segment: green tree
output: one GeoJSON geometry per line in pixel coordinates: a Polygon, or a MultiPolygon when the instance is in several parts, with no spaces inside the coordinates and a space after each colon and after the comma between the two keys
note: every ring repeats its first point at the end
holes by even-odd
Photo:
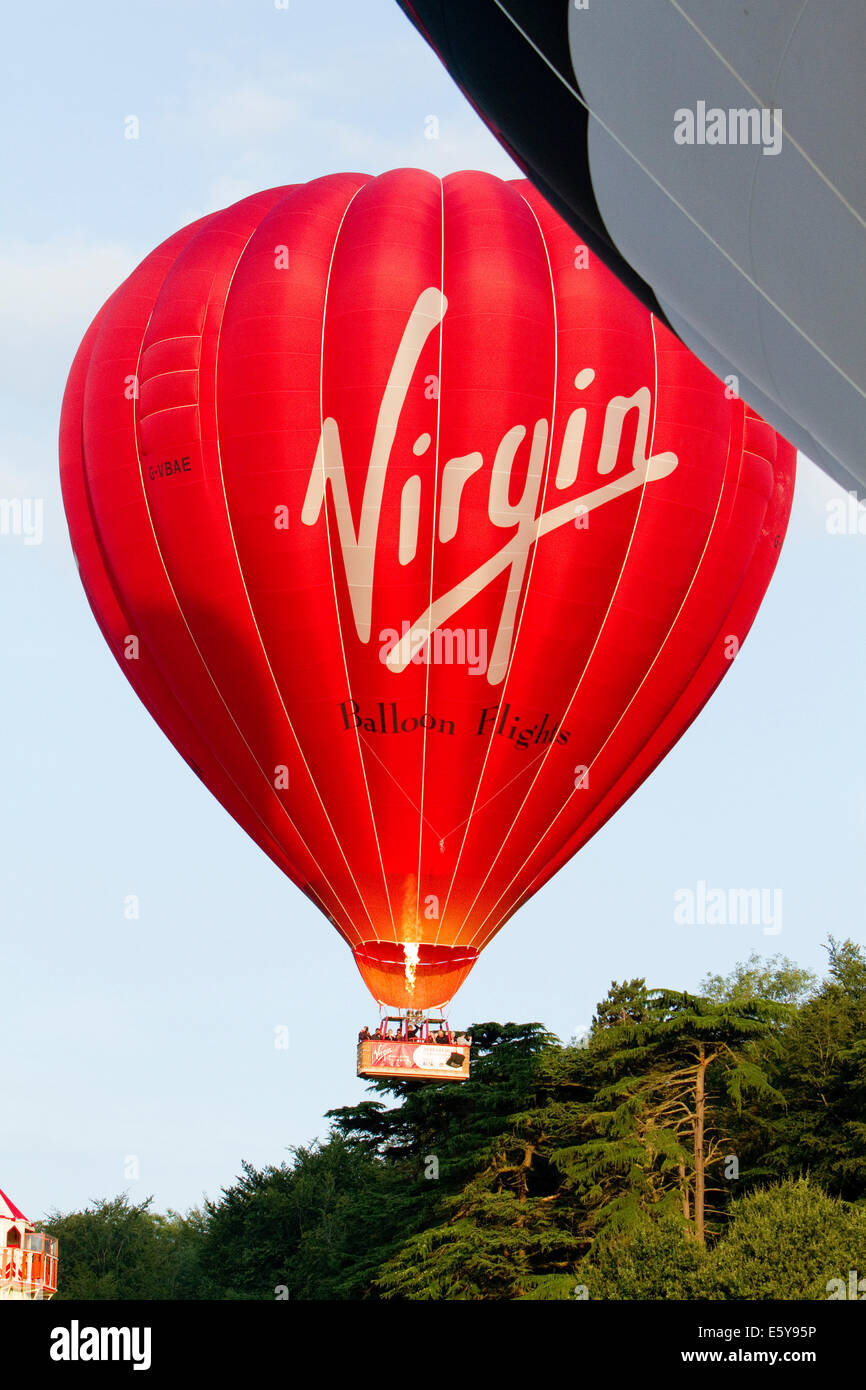
{"type": "Polygon", "coordinates": [[[597,1003],[591,1026],[591,1036],[598,1034],[602,1029],[631,1023],[635,1024],[643,1022],[650,1008],[649,994],[644,978],[634,978],[621,984],[613,980],[605,998],[597,1003]]]}
{"type": "Polygon", "coordinates": [[[763,959],[754,949],[746,962],[739,962],[727,976],[711,973],[704,978],[699,987],[702,995],[716,1002],[737,1002],[744,999],[759,998],[794,1005],[802,1004],[818,983],[814,972],[798,966],[788,958],[779,954],[763,959]]]}
{"type": "Polygon", "coordinates": [[[708,1252],[691,1238],[687,1224],[676,1214],[663,1215],[658,1220],[644,1213],[627,1227],[604,1231],[577,1267],[576,1281],[584,1287],[589,1298],[612,1300],[685,1300],[706,1297],[707,1284],[704,1274],[709,1258],[708,1252]]]}
{"type": "Polygon", "coordinates": [[[811,1180],[789,1178],[783,1183],[750,1193],[732,1202],[730,1225],[711,1253],[705,1272],[703,1296],[728,1300],[827,1299],[833,1289],[829,1281],[842,1279],[847,1288],[850,1269],[866,1278],[866,1209],[830,1196],[811,1180]]]}
{"type": "Polygon", "coordinates": [[[561,1200],[561,1180],[548,1154],[561,1120],[560,1086],[570,1073],[562,1058],[582,1058],[581,1049],[562,1049],[540,1025],[475,1024],[471,1081],[458,1086],[406,1091],[397,1123],[407,1152],[436,1159],[435,1205],[381,1269],[374,1285],[380,1297],[415,1300],[544,1299],[563,1296],[562,1287],[571,1287],[577,1240],[574,1210],[561,1200]]]}
{"type": "Polygon", "coordinates": [[[412,1193],[396,1182],[389,1166],[361,1145],[349,1143],[337,1134],[323,1144],[292,1149],[292,1163],[258,1169],[244,1162],[242,1176],[215,1202],[206,1202],[207,1227],[200,1263],[211,1297],[230,1299],[354,1299],[362,1297],[379,1263],[391,1252],[405,1227],[412,1193]]]}
{"type": "Polygon", "coordinates": [[[849,940],[841,942],[828,938],[829,974],[819,990],[800,1008],[785,1034],[784,1047],[775,1066],[774,1084],[784,1097],[784,1106],[776,1106],[767,1118],[762,1139],[768,1155],[764,1166],[778,1177],[792,1172],[811,1173],[828,1191],[851,1200],[866,1198],[866,959],[862,948],[849,940]]]}
{"type": "Polygon", "coordinates": [[[189,1221],[173,1212],[165,1216],[150,1212],[152,1197],[135,1205],[126,1194],[93,1202],[87,1210],[68,1213],[52,1212],[39,1227],[58,1237],[60,1248],[58,1299],[121,1300],[196,1298],[196,1264],[201,1225],[194,1218],[189,1221]]]}
{"type": "Polygon", "coordinates": [[[700,1245],[707,1239],[707,1175],[725,1155],[731,1116],[740,1110],[748,1093],[765,1098],[776,1097],[756,1043],[774,1046],[773,1028],[790,1014],[790,1006],[755,998],[719,1001],[661,989],[650,991],[639,1005],[639,1022],[604,1022],[614,1010],[600,1009],[589,1052],[607,1077],[585,1111],[584,1126],[593,1136],[577,1144],[571,1153],[560,1151],[555,1158],[595,1210],[598,1221],[626,1225],[654,1207],[672,1210],[675,1200],[700,1245]]]}

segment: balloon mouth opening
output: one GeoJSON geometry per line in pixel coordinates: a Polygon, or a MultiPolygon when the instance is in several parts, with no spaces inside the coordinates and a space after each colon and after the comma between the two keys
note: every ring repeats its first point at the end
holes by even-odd
{"type": "Polygon", "coordinates": [[[440,1006],[450,1000],[478,959],[479,952],[475,948],[375,941],[363,943],[354,949],[355,960],[368,988],[380,1004],[393,1007],[425,1009],[440,1006]]]}

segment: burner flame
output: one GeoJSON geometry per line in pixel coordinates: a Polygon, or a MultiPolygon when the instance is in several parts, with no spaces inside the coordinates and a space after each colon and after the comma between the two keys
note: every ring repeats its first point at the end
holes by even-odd
{"type": "Polygon", "coordinates": [[[408,993],[414,994],[417,967],[419,962],[420,947],[418,943],[403,943],[404,961],[404,972],[408,993]]]}

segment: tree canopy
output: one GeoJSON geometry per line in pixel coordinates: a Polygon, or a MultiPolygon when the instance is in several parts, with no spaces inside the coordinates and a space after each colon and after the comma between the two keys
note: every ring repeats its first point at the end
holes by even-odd
{"type": "Polygon", "coordinates": [[[235,1182],[200,1210],[160,1215],[122,1195],[44,1222],[61,1240],[61,1298],[374,1300],[781,1299],[844,1297],[850,1270],[866,1272],[866,958],[855,942],[828,939],[828,974],[822,982],[784,957],[750,957],[727,976],[707,975],[698,994],[648,986],[642,978],[614,982],[598,1005],[587,1036],[564,1045],[539,1023],[475,1023],[471,1078],[463,1084],[373,1083],[371,1099],[327,1112],[332,1127],[325,1141],[291,1149],[283,1162],[258,1169],[245,1161],[235,1182]]]}

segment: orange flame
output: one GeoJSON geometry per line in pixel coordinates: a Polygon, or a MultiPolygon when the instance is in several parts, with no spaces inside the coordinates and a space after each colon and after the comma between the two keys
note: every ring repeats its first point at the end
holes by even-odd
{"type": "Polygon", "coordinates": [[[420,933],[417,917],[417,882],[414,874],[406,877],[403,900],[401,934],[403,938],[402,944],[404,956],[404,973],[408,994],[414,994],[417,968],[419,963],[420,948],[418,940],[420,933]]]}
{"type": "Polygon", "coordinates": [[[416,943],[403,943],[404,961],[404,973],[407,985],[407,989],[410,994],[414,994],[416,974],[419,958],[420,946],[416,943]]]}

